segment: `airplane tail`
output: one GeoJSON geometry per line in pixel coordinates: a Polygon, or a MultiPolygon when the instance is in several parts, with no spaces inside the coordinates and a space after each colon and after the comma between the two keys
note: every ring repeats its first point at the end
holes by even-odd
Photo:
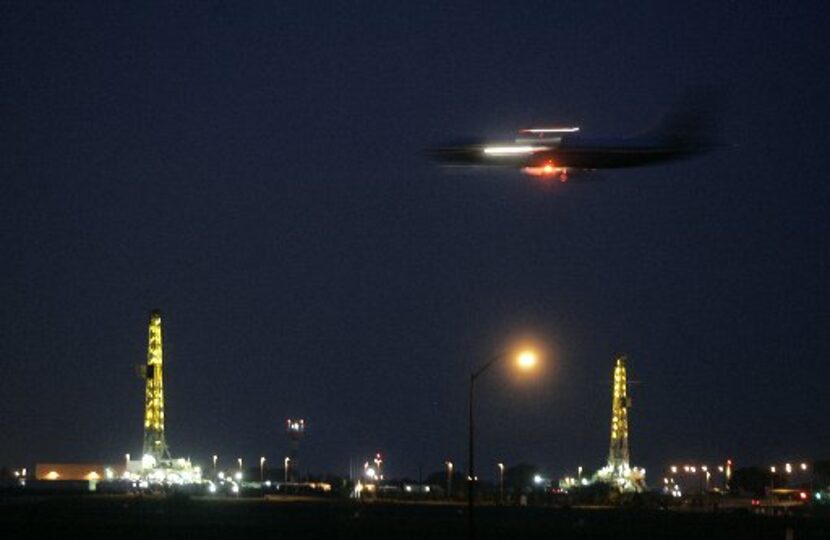
{"type": "Polygon", "coordinates": [[[704,149],[724,145],[721,135],[721,125],[722,115],[726,107],[726,94],[723,89],[706,88],[689,90],[664,116],[655,127],[643,134],[648,137],[671,143],[672,145],[692,149],[704,149]]]}

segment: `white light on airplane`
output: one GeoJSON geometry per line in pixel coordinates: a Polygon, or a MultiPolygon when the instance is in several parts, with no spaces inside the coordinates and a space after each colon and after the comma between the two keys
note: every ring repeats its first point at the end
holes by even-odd
{"type": "Polygon", "coordinates": [[[580,131],[580,127],[553,127],[549,128],[535,128],[523,129],[519,131],[522,133],[544,134],[547,133],[574,133],[580,131]]]}
{"type": "Polygon", "coordinates": [[[494,156],[504,156],[530,154],[540,151],[549,150],[549,148],[544,146],[492,146],[483,148],[484,154],[494,156]]]}

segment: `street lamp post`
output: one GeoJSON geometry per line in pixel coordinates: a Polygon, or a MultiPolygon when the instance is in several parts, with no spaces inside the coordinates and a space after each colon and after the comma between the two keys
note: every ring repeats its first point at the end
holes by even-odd
{"type": "Polygon", "coordinates": [[[260,458],[260,482],[262,483],[264,480],[264,466],[266,459],[264,456],[260,458]]]}
{"type": "MultiPolygon", "coordinates": [[[[814,484],[813,479],[813,471],[812,467],[810,468],[809,481],[810,493],[812,497],[813,495],[814,484]]],[[[807,463],[803,462],[800,466],[801,471],[807,471],[808,467],[807,463]]]]}
{"type": "Polygon", "coordinates": [[[700,482],[706,487],[701,489],[701,492],[708,491],[710,475],[708,471],[708,466],[703,464],[700,468],[702,477],[700,482]],[[705,479],[705,484],[702,483],[705,479]]]}
{"type": "Polygon", "coordinates": [[[499,501],[502,505],[504,501],[504,463],[499,462],[497,465],[499,470],[499,494],[500,492],[499,501]]]}
{"type": "Polygon", "coordinates": [[[217,455],[213,455],[212,457],[213,467],[213,476],[216,477],[216,476],[217,470],[216,472],[217,466],[218,457],[217,455]]]}
{"type": "Polygon", "coordinates": [[[289,482],[289,471],[290,461],[291,461],[290,457],[285,457],[284,460],[284,482],[287,483],[289,482]]]}
{"type": "Polygon", "coordinates": [[[452,490],[451,492],[452,484],[453,464],[450,460],[446,462],[447,470],[447,497],[451,499],[452,497],[452,490]]]}
{"type": "MultiPolygon", "coordinates": [[[[496,363],[507,356],[507,352],[501,352],[490,359],[477,370],[470,373],[469,384],[469,404],[468,435],[468,466],[469,470],[468,493],[468,514],[470,539],[475,537],[473,516],[474,504],[474,486],[476,481],[475,468],[474,435],[474,411],[475,383],[478,378],[496,363]]],[[[536,362],[536,357],[535,353],[528,351],[520,353],[516,360],[519,367],[526,370],[535,366],[536,362]]]]}

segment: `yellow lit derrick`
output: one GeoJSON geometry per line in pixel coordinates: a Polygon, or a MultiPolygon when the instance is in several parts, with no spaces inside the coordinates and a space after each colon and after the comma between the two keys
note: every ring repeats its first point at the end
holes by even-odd
{"type": "Polygon", "coordinates": [[[144,370],[144,376],[146,381],[144,435],[143,454],[153,456],[156,460],[169,459],[169,453],[165,439],[164,428],[163,359],[161,315],[157,309],[150,314],[148,352],[147,363],[144,370]]]}
{"type": "Polygon", "coordinates": [[[627,380],[626,365],[627,357],[623,355],[617,358],[615,364],[612,403],[612,412],[611,435],[608,466],[616,471],[629,469],[628,424],[628,410],[630,406],[630,401],[627,394],[627,380]]]}

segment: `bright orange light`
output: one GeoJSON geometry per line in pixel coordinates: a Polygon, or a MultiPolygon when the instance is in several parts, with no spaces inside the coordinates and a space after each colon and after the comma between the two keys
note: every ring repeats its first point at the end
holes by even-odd
{"type": "Polygon", "coordinates": [[[57,480],[60,476],[58,472],[54,471],[50,471],[46,476],[46,479],[51,480],[57,480]]]}
{"type": "Polygon", "coordinates": [[[521,169],[521,172],[528,175],[543,178],[556,177],[558,176],[561,182],[566,182],[568,179],[568,169],[563,167],[558,167],[553,161],[550,160],[538,166],[525,167],[521,169]]]}
{"type": "Polygon", "coordinates": [[[518,355],[516,360],[517,364],[521,369],[526,370],[532,369],[536,365],[537,361],[537,356],[535,352],[527,350],[522,352],[518,355]]]}

